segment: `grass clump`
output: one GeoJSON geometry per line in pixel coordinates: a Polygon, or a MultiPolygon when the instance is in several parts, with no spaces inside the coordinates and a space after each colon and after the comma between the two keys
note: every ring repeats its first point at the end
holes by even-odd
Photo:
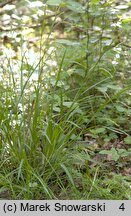
{"type": "MultiPolygon", "coordinates": [[[[74,7],[65,3],[57,8],[52,4],[46,5],[48,9],[54,12],[50,17],[46,17],[46,7],[44,10],[45,22],[41,23],[39,31],[31,33],[25,37],[16,33],[17,37],[18,49],[15,49],[16,55],[8,56],[6,52],[10,50],[8,41],[4,39],[4,49],[5,55],[0,53],[1,57],[5,59],[5,64],[1,66],[0,99],[0,199],[6,199],[109,199],[116,200],[131,199],[130,188],[130,143],[131,88],[130,79],[127,75],[130,72],[127,63],[130,53],[127,46],[120,41],[123,39],[128,41],[129,34],[128,30],[129,26],[128,22],[121,23],[121,28],[126,29],[127,33],[127,38],[120,34],[118,22],[116,26],[113,25],[114,31],[112,32],[110,28],[112,21],[112,15],[116,17],[115,13],[112,9],[111,3],[106,2],[99,5],[99,1],[89,2],[83,6],[77,2],[77,6],[79,5],[80,12],[74,11],[74,7]],[[36,42],[34,46],[29,41],[31,35],[35,37],[36,42]],[[67,9],[68,17],[60,11],[64,7],[67,9]],[[63,24],[61,27],[56,24],[63,24]]],[[[39,12],[31,9],[30,13],[39,12]]],[[[31,19],[29,23],[33,23],[31,19]]],[[[10,47],[13,46],[11,42],[10,47]]]]}

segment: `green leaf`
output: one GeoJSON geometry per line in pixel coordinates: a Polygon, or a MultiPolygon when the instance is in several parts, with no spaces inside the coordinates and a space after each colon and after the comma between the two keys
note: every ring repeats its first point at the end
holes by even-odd
{"type": "Polygon", "coordinates": [[[75,69],[74,72],[74,74],[77,74],[82,77],[85,77],[85,70],[81,69],[75,69]]]}
{"type": "Polygon", "coordinates": [[[31,183],[33,182],[29,183],[29,187],[34,188],[38,186],[37,182],[35,182],[31,183]]]}
{"type": "Polygon", "coordinates": [[[79,154],[79,158],[81,158],[83,160],[90,160],[90,155],[88,153],[82,152],[84,153],[79,154]]]}
{"type": "Polygon", "coordinates": [[[118,154],[122,157],[126,157],[130,155],[131,155],[131,152],[124,149],[118,149],[118,154]]]}
{"type": "Polygon", "coordinates": [[[98,128],[90,130],[93,134],[97,134],[102,133],[105,131],[105,128],[98,128]]]}
{"type": "Polygon", "coordinates": [[[92,0],[91,3],[95,5],[96,4],[101,0],[92,0]]]}
{"type": "Polygon", "coordinates": [[[109,154],[111,152],[108,150],[102,150],[98,153],[101,154],[109,154]]]}
{"type": "Polygon", "coordinates": [[[53,106],[53,111],[60,113],[60,108],[55,106],[54,108],[53,106]]]}
{"type": "Polygon", "coordinates": [[[126,110],[126,109],[119,105],[114,106],[116,107],[117,111],[121,112],[125,112],[126,110]]]}
{"type": "Polygon", "coordinates": [[[112,157],[112,160],[117,161],[119,158],[120,157],[118,153],[115,148],[110,149],[112,150],[103,150],[98,153],[100,154],[104,154],[109,155],[109,153],[112,157]]]}
{"type": "Polygon", "coordinates": [[[119,159],[119,156],[115,148],[113,148],[110,150],[112,157],[112,158],[115,162],[116,161],[119,159]]]}
{"type": "Polygon", "coordinates": [[[131,144],[131,136],[127,136],[124,140],[125,142],[125,144],[131,144]]]}
{"type": "Polygon", "coordinates": [[[124,23],[130,23],[131,21],[131,17],[128,18],[124,19],[122,19],[123,24],[124,23]]]}
{"type": "Polygon", "coordinates": [[[57,6],[58,6],[64,1],[60,0],[49,0],[46,2],[48,5],[57,6]]]}
{"type": "Polygon", "coordinates": [[[61,166],[66,173],[73,187],[75,187],[75,185],[71,174],[70,173],[69,169],[63,164],[61,164],[61,166]]]}
{"type": "Polygon", "coordinates": [[[73,11],[77,13],[84,13],[85,11],[84,12],[84,7],[82,6],[83,5],[77,2],[73,1],[70,0],[68,6],[67,4],[67,8],[68,8],[73,11]]]}
{"type": "Polygon", "coordinates": [[[66,108],[70,108],[72,106],[73,102],[63,102],[63,106],[68,107],[66,108]]]}
{"type": "Polygon", "coordinates": [[[97,88],[100,92],[105,93],[107,90],[107,86],[103,86],[101,87],[97,87],[97,88]]]}

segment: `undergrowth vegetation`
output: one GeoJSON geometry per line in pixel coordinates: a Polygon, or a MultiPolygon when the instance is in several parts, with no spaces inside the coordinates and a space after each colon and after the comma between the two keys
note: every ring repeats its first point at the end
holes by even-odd
{"type": "Polygon", "coordinates": [[[131,150],[130,146],[131,142],[131,64],[130,60],[131,54],[130,33],[131,27],[129,14],[131,5],[129,1],[101,1],[95,0],[89,1],[63,0],[33,1],[21,1],[8,4],[0,3],[2,18],[1,25],[2,37],[0,56],[0,139],[0,199],[7,199],[121,199],[131,199],[131,187],[130,176],[131,172],[130,161],[131,150]]]}

